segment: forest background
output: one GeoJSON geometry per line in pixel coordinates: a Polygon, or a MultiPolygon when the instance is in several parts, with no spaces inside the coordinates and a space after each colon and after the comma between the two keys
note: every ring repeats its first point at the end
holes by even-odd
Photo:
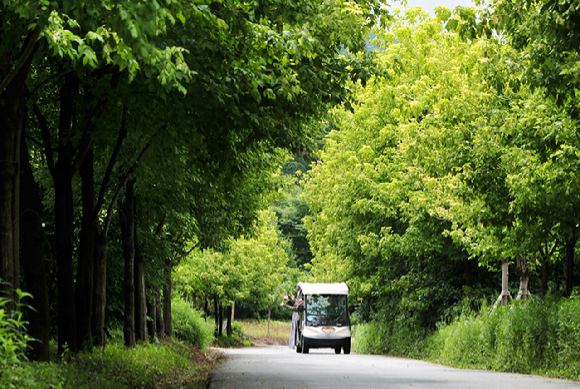
{"type": "Polygon", "coordinates": [[[298,281],[347,282],[351,291],[360,351],[420,356],[447,346],[459,361],[467,359],[459,350],[475,349],[432,338],[451,330],[450,339],[466,339],[455,326],[468,322],[485,323],[485,361],[474,361],[484,367],[526,370],[507,357],[519,349],[551,374],[578,377],[578,344],[570,343],[580,329],[576,291],[580,279],[575,252],[579,234],[578,174],[579,6],[575,1],[495,1],[479,8],[437,9],[433,19],[419,9],[380,11],[379,3],[342,1],[262,2],[104,2],[2,2],[1,35],[2,172],[0,176],[2,279],[6,281],[3,312],[28,322],[29,359],[48,360],[50,339],[56,339],[59,354],[106,345],[106,331],[122,327],[125,345],[173,334],[172,297],[215,319],[215,335],[222,335],[224,318],[276,315],[281,293],[291,293],[298,281]],[[535,298],[513,310],[491,309],[492,304],[507,305],[513,294],[519,299],[535,298]],[[21,309],[19,287],[34,296],[21,309]],[[472,319],[472,312],[491,312],[489,321],[472,319]],[[518,322],[509,315],[526,309],[528,319],[518,322]],[[492,367],[488,362],[502,351],[506,357],[492,367]]]}

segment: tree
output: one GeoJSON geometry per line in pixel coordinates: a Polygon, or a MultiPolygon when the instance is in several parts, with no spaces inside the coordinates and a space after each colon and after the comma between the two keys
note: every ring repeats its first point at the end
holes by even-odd
{"type": "MultiPolygon", "coordinates": [[[[573,121],[577,122],[580,117],[580,98],[578,94],[579,82],[577,77],[580,45],[577,38],[580,30],[579,10],[575,1],[554,1],[550,0],[513,2],[499,0],[492,3],[489,11],[490,25],[500,31],[505,41],[519,51],[519,60],[526,62],[524,82],[537,89],[563,108],[573,121]]],[[[566,294],[570,295],[574,285],[574,253],[579,234],[573,226],[566,235],[567,271],[566,294]]],[[[569,224],[570,214],[567,215],[565,224],[572,226],[577,225],[577,218],[569,224]]],[[[572,215],[576,215],[575,209],[572,215]]]]}
{"type": "Polygon", "coordinates": [[[313,215],[307,223],[313,255],[313,274],[320,281],[348,281],[353,294],[366,297],[380,311],[384,320],[405,316],[411,325],[432,327],[445,308],[452,304],[467,278],[458,277],[469,261],[463,246],[443,234],[453,226],[449,219],[440,218],[436,211],[442,202],[440,189],[444,184],[450,171],[464,163],[465,140],[471,136],[471,129],[459,123],[471,121],[477,94],[472,80],[477,78],[477,64],[480,46],[462,41],[457,34],[444,30],[437,19],[425,20],[421,9],[411,9],[388,25],[385,33],[378,32],[376,44],[382,48],[378,60],[385,74],[384,78],[371,80],[366,89],[357,88],[359,104],[353,113],[335,111],[336,129],[326,137],[320,160],[308,175],[305,185],[306,198],[313,215]]]}
{"type": "MultiPolygon", "coordinates": [[[[27,98],[33,107],[35,120],[31,125],[31,138],[44,149],[46,168],[51,173],[55,201],[46,208],[54,211],[58,268],[59,350],[66,345],[74,352],[92,333],[102,345],[105,305],[107,236],[121,191],[132,177],[155,136],[161,129],[165,140],[154,144],[162,150],[174,149],[166,171],[181,169],[186,161],[195,173],[180,189],[182,194],[196,194],[185,207],[162,202],[148,229],[177,214],[193,226],[185,240],[173,240],[176,245],[194,241],[205,247],[220,247],[228,235],[240,236],[253,224],[262,192],[271,182],[253,169],[276,167],[278,148],[294,151],[310,148],[318,130],[311,122],[333,104],[350,101],[347,79],[368,79],[368,57],[364,53],[365,30],[380,16],[378,2],[308,1],[277,4],[232,2],[227,4],[212,1],[202,5],[183,2],[135,4],[131,2],[119,2],[113,8],[102,2],[65,3],[46,6],[42,3],[2,3],[1,35],[2,74],[1,87],[3,110],[11,111],[10,131],[3,132],[2,160],[14,160],[27,113],[23,109],[27,98]],[[77,239],[74,222],[81,212],[75,205],[75,176],[82,171],[83,191],[81,255],[76,270],[72,251],[77,239]],[[142,128],[126,129],[127,118],[154,118],[142,128]],[[244,184],[256,178],[258,183],[254,188],[244,184]],[[115,145],[103,144],[112,138],[117,140],[115,145]],[[340,55],[346,47],[353,55],[340,55]],[[78,283],[75,297],[75,269],[78,283]],[[159,109],[149,109],[152,101],[159,109]],[[94,177],[103,178],[95,186],[94,177]],[[91,239],[95,239],[92,259],[91,239]]],[[[17,281],[18,187],[18,169],[7,170],[2,174],[3,226],[9,239],[1,242],[2,252],[8,254],[2,261],[3,276],[17,281]]],[[[164,224],[173,238],[180,225],[173,221],[164,224]]],[[[157,171],[151,176],[158,178],[164,173],[157,171]]]]}

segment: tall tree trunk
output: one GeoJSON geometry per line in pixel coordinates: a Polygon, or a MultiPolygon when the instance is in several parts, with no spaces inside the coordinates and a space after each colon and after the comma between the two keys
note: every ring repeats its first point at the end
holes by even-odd
{"type": "Polygon", "coordinates": [[[77,321],[77,343],[79,347],[92,347],[91,321],[91,317],[93,306],[93,294],[94,260],[96,221],[93,215],[95,206],[93,155],[92,145],[80,166],[80,173],[82,181],[82,192],[81,197],[83,210],[82,214],[79,251],[77,270],[77,278],[75,290],[77,321]]]}
{"type": "MultiPolygon", "coordinates": [[[[135,321],[136,339],[141,341],[148,342],[147,321],[147,304],[145,286],[145,276],[143,259],[143,255],[139,243],[136,222],[135,225],[134,234],[135,258],[135,321]]],[[[135,215],[137,215],[136,204],[136,199],[135,202],[135,215]]]]}
{"type": "MultiPolygon", "coordinates": [[[[27,114],[26,105],[26,83],[34,54],[38,48],[36,42],[41,30],[39,27],[29,32],[22,47],[13,52],[8,44],[0,54],[0,123],[0,272],[0,277],[8,284],[0,284],[0,294],[13,300],[18,300],[14,289],[20,288],[19,237],[19,229],[20,211],[19,207],[20,195],[20,158],[21,139],[27,114]]],[[[6,307],[13,310],[16,306],[11,303],[6,307]]]]}
{"type": "Polygon", "coordinates": [[[510,293],[508,288],[509,272],[509,258],[505,258],[501,257],[502,269],[502,291],[495,304],[494,303],[494,307],[500,303],[505,306],[507,305],[508,299],[512,301],[512,297],[510,293]]]}
{"type": "Polygon", "coordinates": [[[44,233],[42,227],[42,218],[44,214],[44,210],[40,195],[40,188],[34,179],[32,169],[29,162],[29,156],[26,145],[22,136],[21,157],[21,184],[20,203],[21,209],[20,226],[21,252],[22,266],[24,270],[24,281],[27,292],[32,293],[33,299],[28,302],[32,309],[28,309],[28,335],[36,340],[29,343],[30,347],[27,352],[29,359],[36,361],[49,361],[50,321],[49,311],[48,290],[46,280],[46,268],[44,256],[44,233]]]}
{"type": "Polygon", "coordinates": [[[166,283],[163,287],[163,318],[165,334],[170,337],[173,335],[172,328],[171,302],[172,281],[171,278],[171,267],[169,270],[169,274],[166,279],[166,283]]]}
{"type": "Polygon", "coordinates": [[[165,327],[162,312],[162,301],[161,290],[159,284],[155,285],[156,297],[155,310],[156,308],[156,320],[157,334],[159,338],[165,337],[165,327]]]}
{"type": "Polygon", "coordinates": [[[130,347],[136,347],[135,336],[135,288],[134,279],[135,281],[134,268],[135,251],[134,238],[135,234],[134,229],[134,221],[135,217],[134,212],[134,180],[130,180],[126,187],[126,198],[125,203],[121,205],[121,209],[120,213],[121,221],[122,242],[124,259],[124,325],[123,329],[125,346],[130,347]]]}
{"type": "Polygon", "coordinates": [[[573,290],[574,286],[574,270],[575,252],[575,248],[578,238],[575,233],[574,236],[568,240],[565,244],[566,260],[566,267],[565,290],[565,296],[570,296],[573,290]]]}
{"type": "Polygon", "coordinates": [[[73,211],[72,174],[72,165],[74,156],[73,147],[74,107],[75,99],[78,93],[79,83],[75,75],[67,75],[60,95],[61,106],[60,107],[58,157],[53,176],[55,192],[55,221],[56,243],[57,271],[58,303],[58,347],[59,353],[64,350],[65,344],[71,352],[77,352],[76,333],[76,316],[74,286],[73,253],[74,218],[73,211]]]}
{"type": "Polygon", "coordinates": [[[530,277],[530,270],[525,257],[523,256],[518,256],[516,259],[516,263],[518,271],[520,274],[520,285],[518,293],[516,300],[525,300],[532,297],[530,293],[529,294],[528,285],[530,277]]]}
{"type": "MultiPolygon", "coordinates": [[[[7,284],[0,284],[0,290],[4,291],[3,295],[14,301],[18,300],[14,289],[19,288],[20,273],[19,252],[19,222],[20,212],[19,208],[20,166],[20,143],[24,125],[26,112],[25,99],[23,91],[14,90],[14,85],[1,95],[0,108],[0,221],[0,278],[7,284]]],[[[9,302],[8,309],[14,309],[15,305],[9,302]]],[[[24,89],[23,81],[19,86],[24,89]]]]}
{"type": "Polygon", "coordinates": [[[106,291],[107,251],[108,243],[106,230],[102,229],[100,223],[97,223],[95,233],[94,269],[93,278],[93,290],[91,324],[91,330],[93,337],[93,342],[95,346],[106,346],[106,336],[104,330],[105,324],[106,291]]]}

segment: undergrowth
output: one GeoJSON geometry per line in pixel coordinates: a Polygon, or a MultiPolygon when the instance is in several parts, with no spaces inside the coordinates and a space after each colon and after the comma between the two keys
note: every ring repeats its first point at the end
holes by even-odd
{"type": "Polygon", "coordinates": [[[513,302],[506,307],[493,308],[484,304],[477,313],[466,309],[454,320],[448,323],[440,323],[436,331],[412,330],[405,326],[404,322],[391,323],[373,322],[356,325],[353,330],[353,350],[360,353],[387,354],[428,360],[454,367],[526,373],[580,380],[580,298],[563,299],[549,298],[545,299],[535,298],[533,300],[513,302]]]}
{"type": "Polygon", "coordinates": [[[219,358],[219,354],[207,356],[194,346],[174,339],[167,339],[158,344],[139,344],[136,349],[126,348],[120,340],[101,349],[95,349],[91,352],[82,351],[76,355],[64,354],[56,358],[54,362],[24,362],[11,366],[9,371],[0,377],[0,387],[5,388],[90,388],[141,388],[146,389],[169,388],[205,388],[208,382],[210,370],[219,358]]]}
{"type": "MultiPolygon", "coordinates": [[[[146,389],[169,388],[206,388],[209,382],[209,373],[220,359],[221,354],[210,350],[205,353],[199,350],[206,350],[213,338],[211,322],[208,324],[202,316],[180,300],[173,300],[173,321],[176,338],[163,338],[161,342],[139,343],[135,349],[125,347],[119,330],[112,330],[113,336],[105,348],[95,348],[91,351],[82,351],[75,355],[67,351],[60,355],[53,352],[52,362],[28,362],[24,356],[27,338],[22,334],[26,324],[17,310],[7,314],[4,308],[8,301],[0,298],[0,388],[12,389],[27,388],[49,388],[56,389],[79,388],[120,388],[139,388],[146,389]]],[[[51,344],[51,350],[56,350],[55,345],[51,344]]]]}

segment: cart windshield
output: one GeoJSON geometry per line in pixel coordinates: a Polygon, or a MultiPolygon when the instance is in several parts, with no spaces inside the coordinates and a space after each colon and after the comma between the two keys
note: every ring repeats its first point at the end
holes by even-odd
{"type": "Polygon", "coordinates": [[[311,326],[323,326],[327,325],[336,326],[348,326],[347,307],[347,296],[343,295],[310,295],[306,297],[306,325],[311,326]]]}

